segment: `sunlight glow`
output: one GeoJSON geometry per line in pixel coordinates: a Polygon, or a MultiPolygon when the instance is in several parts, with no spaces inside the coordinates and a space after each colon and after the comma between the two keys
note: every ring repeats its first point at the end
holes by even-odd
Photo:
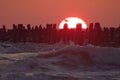
{"type": "Polygon", "coordinates": [[[86,23],[80,18],[76,17],[67,17],[69,18],[65,18],[61,23],[60,22],[59,29],[63,29],[64,24],[67,23],[68,25],[68,27],[69,29],[76,28],[76,26],[78,23],[82,24],[82,29],[86,29],[87,27],[86,23]]]}

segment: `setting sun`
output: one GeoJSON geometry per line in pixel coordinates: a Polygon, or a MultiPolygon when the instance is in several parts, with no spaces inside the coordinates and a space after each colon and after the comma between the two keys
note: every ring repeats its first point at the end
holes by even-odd
{"type": "Polygon", "coordinates": [[[82,25],[82,29],[86,29],[87,27],[86,23],[80,18],[76,17],[67,17],[69,18],[65,18],[61,23],[60,22],[59,29],[63,29],[64,24],[68,24],[68,28],[71,29],[72,28],[76,28],[76,27],[77,24],[81,24],[82,25]]]}

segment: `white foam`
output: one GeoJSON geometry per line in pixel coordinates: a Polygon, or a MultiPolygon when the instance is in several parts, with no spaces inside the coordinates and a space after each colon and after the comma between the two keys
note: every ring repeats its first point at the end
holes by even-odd
{"type": "MultiPolygon", "coordinates": [[[[0,65],[0,70],[4,72],[0,73],[2,75],[3,79],[5,79],[10,76],[8,75],[14,73],[19,76],[19,74],[23,73],[24,75],[20,76],[19,80],[20,79],[27,79],[31,77],[31,79],[37,80],[38,76],[37,75],[42,75],[43,76],[43,72],[45,77],[42,77],[40,78],[44,80],[50,79],[50,80],[54,79],[58,77],[63,77],[65,76],[60,76],[57,74],[64,74],[66,77],[67,75],[70,77],[79,77],[82,74],[86,75],[83,73],[81,73],[78,71],[82,71],[86,70],[90,72],[91,73],[90,71],[94,70],[98,71],[95,73],[98,74],[99,69],[97,66],[101,67],[100,66],[100,64],[103,68],[101,69],[112,69],[115,67],[109,67],[112,66],[119,66],[120,64],[120,50],[119,48],[107,47],[94,46],[90,44],[89,44],[85,46],[75,45],[74,43],[66,44],[59,43],[53,44],[44,44],[26,43],[27,44],[19,43],[0,43],[0,61],[4,62],[4,65],[2,62],[0,65]],[[29,72],[34,75],[29,76],[25,75],[28,74],[27,72],[29,72]],[[94,61],[92,62],[88,61],[90,60],[94,61]],[[92,66],[89,64],[93,64],[92,66]],[[79,73],[81,74],[79,76],[79,73]],[[77,73],[78,73],[78,74],[74,74],[77,73]],[[69,71],[69,75],[68,73],[69,71]],[[38,74],[36,75],[34,74],[38,74]],[[88,59],[89,58],[91,59],[88,59]],[[55,75],[56,74],[58,75],[55,75]],[[22,77],[24,78],[21,78],[22,77]],[[45,78],[46,77],[48,78],[45,78]]],[[[100,75],[103,74],[102,72],[100,75]]],[[[112,73],[111,75],[113,75],[112,73]]]]}

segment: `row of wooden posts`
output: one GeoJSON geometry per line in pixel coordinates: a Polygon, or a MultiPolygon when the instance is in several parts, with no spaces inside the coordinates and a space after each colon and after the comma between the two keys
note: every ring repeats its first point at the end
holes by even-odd
{"type": "Polygon", "coordinates": [[[21,42],[26,43],[26,42],[43,43],[47,43],[52,44],[57,43],[61,41],[66,44],[69,44],[70,41],[74,42],[76,44],[83,45],[90,44],[102,46],[112,46],[119,47],[120,45],[120,26],[118,27],[103,27],[99,24],[101,23],[90,23],[87,29],[82,29],[82,25],[81,24],[77,24],[75,29],[70,29],[68,28],[68,24],[64,24],[63,29],[57,29],[57,25],[55,24],[46,24],[46,27],[42,27],[41,25],[37,26],[32,26],[29,24],[26,26],[25,26],[22,24],[16,24],[18,25],[13,24],[13,28],[11,29],[6,29],[6,27],[5,25],[0,28],[0,42],[5,42],[7,41],[16,43],[21,42]]]}

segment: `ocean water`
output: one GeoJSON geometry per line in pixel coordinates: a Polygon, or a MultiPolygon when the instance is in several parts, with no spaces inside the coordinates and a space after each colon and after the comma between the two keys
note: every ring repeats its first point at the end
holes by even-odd
{"type": "Polygon", "coordinates": [[[44,44],[26,43],[27,44],[19,43],[0,43],[0,80],[120,80],[120,50],[119,48],[107,47],[102,47],[90,45],[83,46],[72,44],[64,44],[60,43],[54,44],[44,44]]]}

